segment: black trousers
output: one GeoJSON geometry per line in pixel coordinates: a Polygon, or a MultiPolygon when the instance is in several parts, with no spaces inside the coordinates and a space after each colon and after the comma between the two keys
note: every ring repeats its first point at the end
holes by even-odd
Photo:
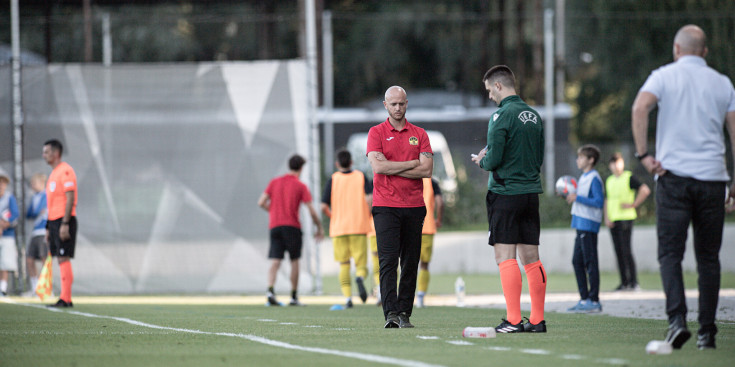
{"type": "Polygon", "coordinates": [[[610,230],[618,265],[621,281],[621,285],[632,287],[638,285],[636,266],[633,256],[631,242],[633,224],[633,220],[614,221],[614,226],[610,230]]]}
{"type": "Polygon", "coordinates": [[[724,203],[726,186],[726,182],[710,182],[676,176],[669,172],[657,179],[656,189],[658,249],[658,257],[663,286],[666,296],[666,311],[670,322],[679,315],[686,317],[687,309],[685,297],[681,263],[684,255],[689,223],[693,225],[695,259],[697,263],[699,298],[699,314],[700,332],[715,328],[714,324],[720,286],[720,271],[719,252],[721,247],[725,212],[724,203]]]}
{"type": "Polygon", "coordinates": [[[412,312],[416,286],[418,265],[420,260],[421,242],[421,234],[426,211],[426,207],[405,208],[383,207],[373,207],[372,211],[376,232],[380,270],[380,286],[383,311],[386,318],[389,312],[405,312],[410,316],[412,312]],[[397,270],[400,262],[400,280],[397,288],[397,270]]]}
{"type": "Polygon", "coordinates": [[[583,300],[589,299],[595,302],[599,302],[600,274],[599,275],[598,240],[598,233],[578,230],[575,239],[572,262],[578,286],[580,297],[583,300]]]}

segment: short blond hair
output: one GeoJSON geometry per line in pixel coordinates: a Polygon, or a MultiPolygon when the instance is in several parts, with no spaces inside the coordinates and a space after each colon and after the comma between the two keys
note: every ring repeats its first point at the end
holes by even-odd
{"type": "Polygon", "coordinates": [[[31,176],[30,181],[32,183],[35,181],[40,181],[44,183],[45,183],[47,179],[47,175],[43,173],[36,173],[31,176]]]}

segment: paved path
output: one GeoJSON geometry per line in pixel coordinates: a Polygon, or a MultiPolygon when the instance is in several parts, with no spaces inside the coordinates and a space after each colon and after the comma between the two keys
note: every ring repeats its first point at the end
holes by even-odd
{"type": "MultiPolygon", "coordinates": [[[[640,291],[638,292],[601,292],[600,299],[604,310],[601,314],[619,317],[627,317],[665,320],[665,297],[663,291],[640,291]]],[[[718,322],[735,323],[735,289],[721,289],[720,294],[717,315],[718,322]]],[[[579,297],[577,293],[548,293],[546,299],[546,311],[564,312],[578,301],[579,297]]],[[[475,307],[505,308],[505,301],[502,295],[479,295],[466,297],[466,306],[475,307]]],[[[426,306],[451,306],[456,305],[456,297],[447,295],[427,295],[426,306]]],[[[689,321],[696,321],[698,308],[698,291],[689,289],[686,293],[689,312],[687,317],[689,321]]],[[[523,310],[530,311],[530,297],[524,293],[521,300],[523,310]]]]}

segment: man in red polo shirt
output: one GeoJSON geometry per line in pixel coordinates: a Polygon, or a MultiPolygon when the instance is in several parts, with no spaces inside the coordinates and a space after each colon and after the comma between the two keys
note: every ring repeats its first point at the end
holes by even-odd
{"type": "Polygon", "coordinates": [[[421,235],[426,209],[423,197],[423,178],[431,177],[433,169],[433,153],[426,131],[406,121],[407,96],[404,89],[398,86],[393,86],[386,90],[384,104],[389,116],[386,121],[371,128],[368,135],[367,148],[367,155],[374,173],[373,206],[372,212],[376,231],[380,269],[380,288],[386,328],[409,328],[413,327],[409,320],[413,307],[421,245],[421,235]],[[399,264],[401,268],[400,283],[397,288],[396,270],[399,264]]]}
{"type": "Polygon", "coordinates": [[[291,263],[291,273],[290,277],[292,288],[290,306],[300,306],[297,295],[299,272],[299,261],[302,249],[302,235],[299,217],[299,208],[302,203],[306,205],[313,221],[317,228],[315,239],[319,240],[323,238],[323,232],[320,219],[311,202],[312,198],[308,187],[298,179],[306,162],[304,158],[297,154],[288,159],[289,172],[282,176],[272,179],[259,199],[258,205],[269,213],[270,242],[269,257],[271,261],[268,278],[267,306],[281,306],[275,297],[274,286],[277,274],[286,251],[288,251],[291,263]]]}

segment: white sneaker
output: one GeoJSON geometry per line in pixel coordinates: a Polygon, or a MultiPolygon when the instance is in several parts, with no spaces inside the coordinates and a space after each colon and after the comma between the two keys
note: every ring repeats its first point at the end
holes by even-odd
{"type": "Polygon", "coordinates": [[[423,308],[424,306],[424,294],[418,294],[416,298],[416,307],[419,308],[423,308]]]}

